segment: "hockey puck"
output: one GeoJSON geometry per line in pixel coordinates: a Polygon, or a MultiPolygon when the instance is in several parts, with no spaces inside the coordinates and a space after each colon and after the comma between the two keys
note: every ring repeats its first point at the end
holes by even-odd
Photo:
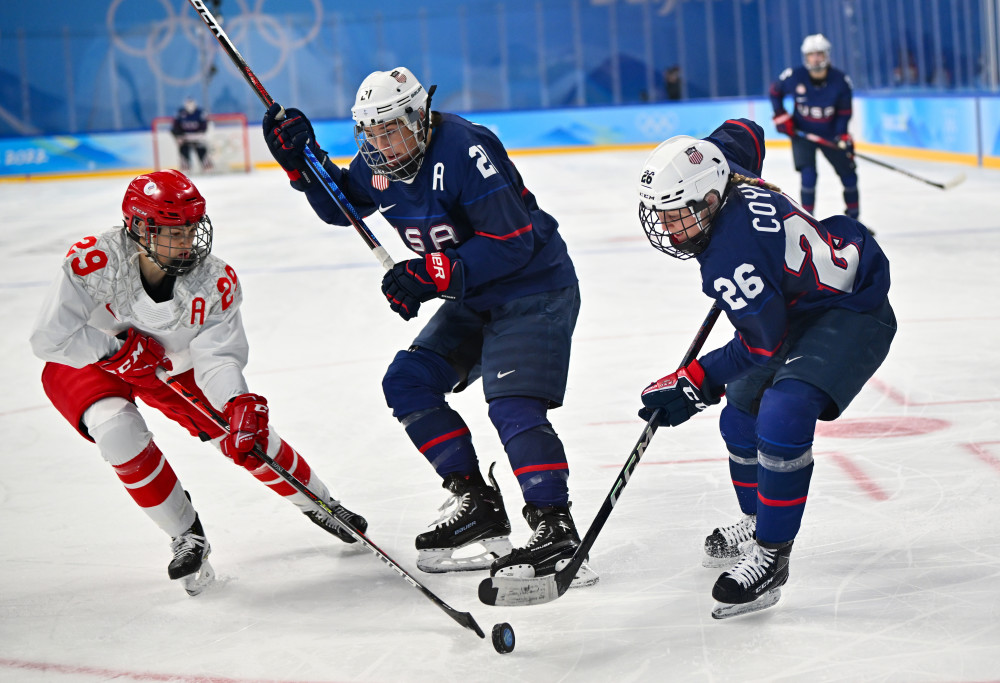
{"type": "Polygon", "coordinates": [[[497,652],[503,654],[509,653],[513,651],[515,646],[515,635],[512,626],[508,623],[499,623],[494,625],[492,632],[492,639],[493,645],[497,652]]]}

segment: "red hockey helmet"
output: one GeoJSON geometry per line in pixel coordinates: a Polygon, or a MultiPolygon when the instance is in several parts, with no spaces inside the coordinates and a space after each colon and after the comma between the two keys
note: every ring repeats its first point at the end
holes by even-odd
{"type": "Polygon", "coordinates": [[[140,175],[131,181],[126,191],[122,205],[125,227],[130,238],[142,246],[150,258],[170,275],[180,275],[189,271],[199,264],[210,253],[212,244],[212,225],[205,211],[206,203],[204,198],[190,180],[183,173],[171,169],[140,175]],[[164,229],[194,225],[194,234],[189,248],[183,245],[176,247],[177,253],[172,254],[156,247],[157,239],[165,243],[164,229]]]}

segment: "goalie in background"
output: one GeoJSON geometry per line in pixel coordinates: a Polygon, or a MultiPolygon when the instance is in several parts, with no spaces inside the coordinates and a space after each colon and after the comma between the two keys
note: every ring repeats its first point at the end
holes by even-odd
{"type": "Polygon", "coordinates": [[[192,97],[186,97],[182,107],[177,111],[172,124],[171,132],[178,146],[181,170],[185,172],[191,172],[192,154],[196,154],[202,171],[210,171],[213,167],[207,142],[208,120],[203,111],[192,97]]]}
{"type": "Polygon", "coordinates": [[[315,523],[348,544],[356,539],[335,524],[310,500],[253,455],[255,445],[346,518],[363,533],[368,522],[341,506],[307,462],[270,426],[267,399],[249,391],[243,372],[250,352],[240,313],[242,291],[233,268],[211,253],[213,228],[206,211],[206,201],[187,177],[173,169],[137,176],[128,186],[122,205],[123,225],[79,241],[70,248],[35,323],[30,342],[36,355],[45,362],[41,380],[47,397],[83,438],[95,443],[136,504],[172,539],[168,577],[180,581],[192,596],[200,592],[214,576],[207,560],[210,548],[197,512],[166,458],[155,443],[137,407],[136,399],[181,425],[194,436],[212,443],[266,486],[296,506],[315,523]],[[179,379],[188,390],[224,415],[232,431],[228,434],[155,376],[160,366],[179,379]]]}
{"type": "Polygon", "coordinates": [[[712,615],[721,619],[765,608],[775,604],[788,577],[789,555],[801,524],[813,469],[813,441],[817,420],[833,420],[840,416],[887,356],[897,325],[889,300],[889,261],[862,223],[841,214],[819,221],[759,177],[764,158],[764,131],[752,120],[728,120],[704,140],[681,135],[665,141],[648,157],[638,178],[639,218],[653,247],[677,259],[698,259],[703,290],[728,317],[737,333],[728,343],[651,384],[642,391],[640,416],[648,421],[659,408],[659,425],[676,426],[726,397],[718,424],[729,455],[729,472],[742,515],[736,523],[715,529],[705,540],[705,566],[732,567],[718,578],[711,593],[719,603],[712,615]]]}

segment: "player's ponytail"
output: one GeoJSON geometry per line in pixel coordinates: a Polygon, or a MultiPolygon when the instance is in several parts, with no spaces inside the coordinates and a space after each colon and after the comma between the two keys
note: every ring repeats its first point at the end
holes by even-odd
{"type": "Polygon", "coordinates": [[[741,174],[733,173],[730,178],[730,184],[735,185],[744,184],[758,186],[773,191],[781,193],[782,191],[779,187],[760,178],[745,176],[741,174]]]}

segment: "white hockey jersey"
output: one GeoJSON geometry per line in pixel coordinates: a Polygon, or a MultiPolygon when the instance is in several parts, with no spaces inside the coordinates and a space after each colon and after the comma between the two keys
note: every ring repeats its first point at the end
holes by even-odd
{"type": "Polygon", "coordinates": [[[71,248],[56,279],[51,286],[32,332],[31,342],[35,355],[43,360],[80,368],[116,353],[123,343],[114,335],[132,328],[151,336],[162,344],[173,366],[172,374],[179,374],[193,368],[196,383],[215,407],[220,408],[231,398],[248,391],[243,371],[248,359],[249,349],[239,309],[243,296],[234,269],[212,254],[193,270],[175,279],[172,299],[158,304],[145,291],[140,278],[138,246],[126,234],[123,227],[81,240],[71,248]]]}

